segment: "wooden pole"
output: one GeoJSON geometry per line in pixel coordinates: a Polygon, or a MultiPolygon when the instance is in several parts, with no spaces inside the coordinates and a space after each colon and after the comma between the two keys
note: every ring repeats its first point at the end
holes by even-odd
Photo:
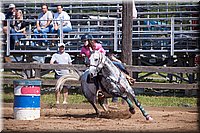
{"type": "Polygon", "coordinates": [[[122,61],[128,65],[132,65],[132,30],[133,20],[132,22],[133,14],[133,5],[132,1],[126,1],[124,0],[122,3],[122,9],[123,7],[122,12],[122,61]]]}

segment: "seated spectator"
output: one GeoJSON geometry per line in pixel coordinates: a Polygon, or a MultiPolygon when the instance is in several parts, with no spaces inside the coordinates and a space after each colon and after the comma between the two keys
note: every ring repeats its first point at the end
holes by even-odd
{"type": "Polygon", "coordinates": [[[4,13],[0,12],[0,32],[4,31],[3,30],[3,26],[5,19],[5,17],[4,13]]]}
{"type": "Polygon", "coordinates": [[[54,15],[53,28],[52,26],[51,32],[53,33],[57,33],[58,36],[60,36],[61,20],[63,20],[62,24],[63,28],[63,33],[66,33],[71,31],[72,29],[71,23],[70,21],[70,17],[67,12],[63,11],[63,7],[62,5],[58,5],[57,7],[57,11],[54,15]]]}
{"type": "MultiPolygon", "coordinates": [[[[45,4],[44,4],[41,6],[42,12],[39,14],[38,19],[36,23],[36,29],[33,30],[35,31],[33,31],[35,35],[33,36],[36,38],[38,38],[41,33],[43,38],[47,38],[47,33],[49,33],[52,27],[52,24],[53,16],[51,11],[48,11],[48,6],[45,4]]],[[[42,43],[43,41],[46,45],[48,42],[47,40],[43,40],[42,43]]],[[[40,42],[41,42],[42,41],[38,41],[37,43],[40,42]]],[[[35,43],[33,44],[34,46],[35,44],[35,43]]]]}
{"type": "MultiPolygon", "coordinates": [[[[8,19],[14,20],[16,15],[17,10],[16,9],[15,5],[14,4],[10,4],[9,6],[9,10],[6,15],[5,17],[6,21],[8,19]]],[[[5,21],[3,29],[3,31],[7,36],[7,22],[5,21]]],[[[15,21],[10,21],[10,27],[13,27],[15,21]]]]}
{"type": "Polygon", "coordinates": [[[12,26],[10,30],[11,36],[11,42],[14,42],[15,46],[19,46],[19,41],[21,38],[25,38],[26,26],[26,24],[23,20],[23,14],[21,10],[17,10],[15,21],[15,25],[14,23],[13,28],[12,26]]]}

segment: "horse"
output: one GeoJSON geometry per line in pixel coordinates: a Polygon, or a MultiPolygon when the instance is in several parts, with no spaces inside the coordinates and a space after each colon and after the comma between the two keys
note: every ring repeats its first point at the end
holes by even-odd
{"type": "MultiPolygon", "coordinates": [[[[126,78],[124,74],[114,65],[110,59],[103,54],[98,51],[93,51],[90,57],[89,69],[82,74],[81,79],[81,85],[85,96],[92,105],[96,111],[98,115],[99,111],[95,105],[94,102],[97,92],[95,85],[89,86],[91,84],[87,83],[88,76],[88,74],[90,78],[97,78],[98,81],[102,90],[103,94],[106,94],[117,97],[120,97],[126,101],[129,106],[129,109],[130,113],[134,114],[135,110],[132,101],[134,101],[135,105],[139,108],[146,120],[153,120],[153,119],[144,109],[140,103],[137,99],[133,89],[132,88],[126,78]]],[[[107,110],[104,105],[101,101],[100,104],[103,108],[106,112],[107,110]]]]}
{"type": "Polygon", "coordinates": [[[122,98],[128,103],[129,107],[129,111],[133,114],[135,113],[134,107],[132,101],[130,100],[133,100],[138,108],[139,108],[146,120],[153,120],[153,119],[144,109],[137,99],[134,92],[126,78],[124,74],[114,65],[110,59],[103,54],[97,51],[96,51],[91,54],[90,58],[89,67],[86,71],[82,73],[76,69],[74,68],[74,72],[63,76],[59,79],[58,80],[56,84],[56,91],[61,91],[65,82],[68,80],[79,80],[81,83],[81,89],[85,97],[95,110],[98,117],[100,114],[100,112],[96,105],[97,101],[104,110],[104,111],[108,111],[104,103],[105,99],[105,98],[109,98],[113,96],[121,97],[122,98]],[[102,89],[102,91],[97,90],[97,88],[94,83],[92,79],[96,77],[97,77],[99,83],[100,81],[100,86],[102,89]]]}

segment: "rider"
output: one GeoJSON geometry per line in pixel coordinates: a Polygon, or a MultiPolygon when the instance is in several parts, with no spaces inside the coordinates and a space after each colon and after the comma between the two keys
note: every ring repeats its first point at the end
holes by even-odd
{"type": "MultiPolygon", "coordinates": [[[[106,54],[106,51],[105,51],[100,43],[97,43],[97,41],[93,39],[93,36],[89,34],[85,34],[81,37],[81,41],[85,44],[84,45],[81,49],[80,55],[85,58],[85,61],[84,61],[87,66],[89,63],[89,58],[91,54],[91,51],[95,50],[99,51],[104,54],[106,54]]],[[[108,53],[108,56],[111,60],[115,66],[116,66],[122,71],[126,74],[128,75],[128,72],[127,71],[122,64],[122,62],[118,60],[118,59],[114,57],[113,53],[108,53]]],[[[94,78],[94,84],[96,85],[97,89],[98,91],[99,89],[99,83],[96,81],[99,79],[94,78]]],[[[112,100],[113,102],[117,102],[117,98],[114,97],[112,100]]]]}
{"type": "MultiPolygon", "coordinates": [[[[93,36],[89,34],[85,34],[81,37],[81,41],[85,44],[84,45],[81,49],[80,55],[85,59],[84,61],[87,66],[89,63],[89,59],[92,51],[95,50],[96,50],[104,54],[107,52],[103,49],[103,48],[101,44],[96,42],[97,41],[93,40],[93,36]]],[[[94,78],[94,83],[97,88],[97,95],[100,96],[100,94],[103,98],[103,94],[102,93],[98,93],[100,92],[99,87],[99,85],[98,78],[94,78]]]]}
{"type": "Polygon", "coordinates": [[[96,42],[97,41],[93,40],[93,36],[89,34],[85,34],[81,37],[81,41],[85,44],[84,45],[81,49],[80,55],[85,58],[85,61],[84,61],[86,65],[89,63],[89,58],[91,54],[92,51],[95,50],[96,50],[104,54],[107,52],[103,49],[103,48],[101,44],[96,42]]]}

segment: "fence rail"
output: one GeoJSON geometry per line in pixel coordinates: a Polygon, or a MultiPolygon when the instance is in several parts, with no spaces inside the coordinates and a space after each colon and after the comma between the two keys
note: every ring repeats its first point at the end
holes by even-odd
{"type": "MultiPolygon", "coordinates": [[[[24,70],[22,71],[29,70],[34,70],[35,72],[35,78],[33,79],[41,79],[42,81],[42,85],[47,86],[54,86],[56,82],[56,80],[54,79],[46,79],[42,78],[41,72],[44,70],[64,69],[74,70],[75,69],[82,71],[86,70],[88,68],[84,65],[80,65],[76,64],[72,65],[54,64],[50,64],[28,63],[3,63],[2,67],[3,65],[4,70],[24,70]]],[[[196,75],[197,76],[199,76],[199,67],[171,67],[143,66],[126,66],[127,69],[132,72],[152,72],[171,73],[185,73],[190,74],[192,73],[196,75]]],[[[131,87],[136,88],[145,88],[164,89],[173,89],[194,90],[198,89],[198,82],[189,84],[187,83],[165,83],[147,82],[137,82],[131,87]]],[[[13,84],[13,80],[16,80],[16,78],[11,78],[13,79],[6,77],[8,78],[3,78],[3,84],[13,84]]],[[[67,81],[66,84],[68,83],[75,86],[80,86],[80,81],[67,81]]],[[[4,77],[7,75],[3,75],[4,77]]]]}

